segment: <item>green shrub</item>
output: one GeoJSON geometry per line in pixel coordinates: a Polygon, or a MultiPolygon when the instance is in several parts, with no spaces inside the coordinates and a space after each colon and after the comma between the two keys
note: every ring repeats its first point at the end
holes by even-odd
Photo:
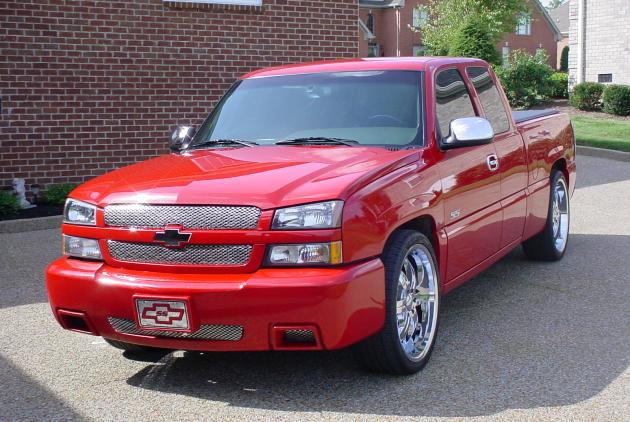
{"type": "Polygon", "coordinates": [[[601,110],[601,101],[604,85],[602,84],[591,82],[583,82],[575,86],[570,96],[570,104],[575,107],[581,110],[601,110]]]}
{"type": "Polygon", "coordinates": [[[496,44],[493,40],[490,32],[486,25],[478,20],[472,20],[461,29],[457,35],[453,46],[449,51],[449,56],[469,57],[478,58],[486,61],[492,64],[500,64],[501,57],[496,48],[496,44]]]}
{"type": "Polygon", "coordinates": [[[618,85],[608,85],[603,92],[603,112],[624,116],[630,115],[630,86],[618,85]]]}
{"type": "Polygon", "coordinates": [[[546,54],[541,51],[537,52],[534,56],[522,50],[514,50],[510,56],[507,64],[503,67],[496,67],[495,70],[500,79],[511,106],[517,108],[527,108],[540,103],[548,99],[550,82],[549,79],[553,72],[552,68],[548,65],[548,59],[546,54]]]}
{"type": "Polygon", "coordinates": [[[43,193],[43,197],[45,202],[49,204],[56,205],[63,205],[70,192],[75,189],[77,185],[68,183],[63,183],[61,184],[53,185],[47,188],[43,193]]]}
{"type": "Polygon", "coordinates": [[[560,66],[560,71],[564,72],[568,72],[569,47],[565,46],[562,51],[561,55],[560,66]]]}
{"type": "Polygon", "coordinates": [[[6,191],[0,191],[0,217],[7,216],[15,214],[19,211],[20,207],[19,208],[19,203],[16,197],[12,192],[6,191]]]}
{"type": "Polygon", "coordinates": [[[561,72],[556,72],[551,75],[549,79],[549,96],[553,98],[568,98],[568,74],[561,72]]]}

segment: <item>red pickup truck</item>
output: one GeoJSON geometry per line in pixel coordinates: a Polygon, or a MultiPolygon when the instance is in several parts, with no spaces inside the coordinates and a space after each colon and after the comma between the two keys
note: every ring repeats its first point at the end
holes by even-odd
{"type": "Polygon", "coordinates": [[[66,329],[101,336],[115,347],[140,352],[157,348],[212,351],[327,350],[352,346],[358,360],[369,369],[395,374],[414,373],[426,365],[436,340],[441,297],[522,244],[530,259],[561,260],[567,246],[569,227],[569,201],[576,182],[575,140],[568,116],[551,110],[512,112],[492,69],[482,60],[455,58],[400,58],[324,62],[265,69],[244,76],[231,87],[199,129],[179,126],[172,135],[170,154],[122,168],[89,181],[72,192],[66,204],[62,229],[64,256],[50,265],[46,273],[48,295],[56,320],[66,329]]]}

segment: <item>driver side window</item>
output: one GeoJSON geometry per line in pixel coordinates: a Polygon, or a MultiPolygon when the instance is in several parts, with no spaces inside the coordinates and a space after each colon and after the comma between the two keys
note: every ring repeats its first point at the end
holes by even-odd
{"type": "Polygon", "coordinates": [[[443,138],[450,136],[450,122],[459,118],[476,116],[471,99],[463,79],[461,75],[457,69],[448,69],[438,73],[436,77],[436,84],[435,88],[437,121],[440,134],[443,138]]]}

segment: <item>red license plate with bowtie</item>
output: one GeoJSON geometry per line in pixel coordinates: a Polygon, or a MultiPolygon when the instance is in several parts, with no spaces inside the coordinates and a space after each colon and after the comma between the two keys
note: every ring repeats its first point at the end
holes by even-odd
{"type": "Polygon", "coordinates": [[[140,329],[159,329],[190,330],[190,322],[188,309],[186,301],[136,298],[137,321],[140,329]]]}

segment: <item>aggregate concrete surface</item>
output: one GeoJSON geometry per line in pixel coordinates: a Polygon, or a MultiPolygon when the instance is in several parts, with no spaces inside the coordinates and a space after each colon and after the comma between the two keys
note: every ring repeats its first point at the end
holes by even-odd
{"type": "Polygon", "coordinates": [[[55,323],[46,300],[43,276],[44,267],[61,253],[59,230],[0,234],[0,420],[362,420],[463,418],[501,420],[630,420],[630,217],[630,164],[593,157],[579,157],[578,187],[572,201],[571,237],[565,259],[557,263],[528,262],[519,248],[485,272],[444,298],[440,332],[432,359],[422,373],[407,377],[394,377],[365,373],[355,365],[348,351],[300,353],[205,353],[177,352],[153,357],[153,361],[130,360],[100,338],[64,331],[55,323]]]}

